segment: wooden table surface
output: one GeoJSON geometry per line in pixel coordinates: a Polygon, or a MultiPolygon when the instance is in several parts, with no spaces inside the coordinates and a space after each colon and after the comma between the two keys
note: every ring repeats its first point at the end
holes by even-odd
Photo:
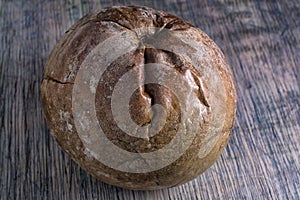
{"type": "Polygon", "coordinates": [[[143,200],[149,199],[300,199],[300,96],[299,92],[300,72],[300,0],[262,1],[248,0],[202,0],[183,0],[149,1],[107,0],[96,2],[91,0],[39,1],[11,0],[0,0],[0,199],[127,199],[143,200]],[[59,147],[50,134],[44,119],[39,89],[45,62],[55,43],[72,24],[87,13],[112,5],[145,5],[172,13],[192,23],[210,35],[223,50],[231,65],[236,85],[238,98],[236,121],[230,142],[214,166],[196,179],[178,187],[155,191],[130,191],[105,184],[85,172],[59,147]]]}

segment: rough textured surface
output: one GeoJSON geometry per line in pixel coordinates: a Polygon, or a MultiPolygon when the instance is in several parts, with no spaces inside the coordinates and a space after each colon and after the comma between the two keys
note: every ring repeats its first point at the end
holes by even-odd
{"type": "MultiPolygon", "coordinates": [[[[130,189],[160,189],[184,183],[198,176],[214,163],[228,142],[230,133],[233,126],[236,102],[235,90],[229,67],[222,53],[212,40],[205,34],[186,22],[172,15],[146,7],[122,7],[118,6],[101,10],[83,18],[72,27],[54,48],[46,64],[44,78],[41,87],[42,97],[46,118],[54,136],[63,149],[81,166],[89,172],[108,183],[130,189]],[[158,162],[164,162],[175,154],[180,146],[187,146],[186,150],[171,163],[154,171],[139,173],[133,173],[118,170],[101,162],[95,154],[102,156],[108,154],[113,157],[117,156],[117,152],[101,147],[101,143],[96,142],[93,135],[99,135],[99,130],[92,131],[84,136],[80,136],[79,130],[74,119],[78,114],[80,125],[84,123],[86,116],[78,113],[71,104],[77,101],[72,92],[75,82],[81,89],[85,84],[74,81],[80,77],[79,70],[92,70],[91,75],[87,76],[87,82],[96,81],[96,84],[88,84],[88,88],[79,90],[79,98],[88,99],[94,99],[89,96],[90,91],[95,93],[95,109],[100,126],[106,136],[113,144],[125,150],[136,153],[144,153],[155,152],[171,142],[182,128],[184,135],[196,134],[190,144],[181,136],[180,143],[157,155],[153,155],[158,162]],[[137,94],[131,97],[129,112],[138,119],[139,129],[144,128],[140,133],[146,137],[140,138],[130,135],[131,131],[123,131],[118,124],[112,110],[114,105],[112,99],[118,83],[132,69],[134,81],[142,84],[137,88],[137,94]],[[100,43],[125,30],[129,30],[134,33],[131,43],[138,43],[138,48],[119,57],[114,50],[109,51],[114,60],[105,70],[100,77],[95,79],[95,66],[106,67],[99,63],[102,58],[96,58],[106,48],[100,43]],[[141,112],[156,104],[163,106],[167,117],[160,115],[152,108],[141,115],[141,112]],[[169,70],[166,75],[160,67],[154,70],[145,66],[150,63],[163,63],[169,70]],[[158,122],[165,124],[156,135],[150,136],[150,126],[157,126],[158,122]],[[151,83],[147,84],[147,80],[156,80],[157,73],[159,78],[171,83],[169,86],[151,83]],[[177,52],[187,53],[193,64],[187,61],[182,54],[177,52]],[[170,33],[165,37],[163,28],[168,29],[170,33]],[[166,50],[168,46],[176,52],[171,52],[166,50]],[[179,38],[170,35],[172,30],[179,38]],[[179,88],[185,88],[183,93],[179,93],[179,88]],[[154,32],[144,28],[155,28],[154,32]],[[179,78],[169,74],[178,74],[179,78]],[[178,89],[173,91],[170,86],[178,89]]],[[[120,160],[118,166],[123,166],[125,161],[129,167],[139,159],[144,158],[140,155],[131,160],[120,160]]],[[[85,134],[94,122],[87,119],[87,123],[83,125],[85,134]]],[[[131,95],[126,89],[129,83],[125,82],[122,86],[120,93],[131,95]]],[[[118,48],[127,43],[117,42],[118,48]]],[[[113,44],[109,43],[108,48],[114,49],[113,44]]],[[[126,102],[122,102],[121,107],[127,107],[126,102]]],[[[81,109],[86,110],[82,104],[81,109]]],[[[121,112],[118,108],[117,113],[121,112]]]]}
{"type": "Polygon", "coordinates": [[[269,199],[299,199],[300,192],[299,171],[300,161],[299,92],[299,38],[300,32],[299,1],[223,1],[151,1],[91,1],[1,1],[0,6],[0,109],[0,198],[5,199],[89,199],[93,198],[106,199],[269,199]],[[89,12],[107,6],[137,4],[149,6],[172,13],[186,19],[209,34],[223,50],[231,65],[236,82],[238,97],[237,118],[232,136],[227,147],[216,164],[205,173],[194,180],[181,186],[163,190],[146,192],[125,190],[105,184],[89,175],[70,159],[59,147],[47,130],[41,107],[39,87],[46,58],[58,39],[74,22],[89,12]]]}

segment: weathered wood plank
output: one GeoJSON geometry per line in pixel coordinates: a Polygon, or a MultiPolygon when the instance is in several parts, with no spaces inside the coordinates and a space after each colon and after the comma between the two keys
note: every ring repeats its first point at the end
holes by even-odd
{"type": "Polygon", "coordinates": [[[152,1],[140,1],[136,0],[112,1],[73,0],[65,1],[35,1],[0,1],[0,199],[233,199],[300,199],[300,94],[299,90],[300,80],[299,76],[300,66],[300,4],[299,0],[281,1],[268,1],[240,0],[224,1],[220,0],[202,1],[167,0],[162,2],[158,0],[152,1]],[[191,22],[209,34],[223,50],[231,65],[237,88],[238,100],[237,118],[231,140],[217,163],[204,174],[196,179],[182,186],[158,191],[130,191],[108,185],[89,175],[71,160],[59,147],[50,135],[45,122],[41,106],[39,87],[45,62],[50,51],[58,39],[71,25],[85,14],[107,6],[128,5],[145,5],[170,12],[191,22]]]}

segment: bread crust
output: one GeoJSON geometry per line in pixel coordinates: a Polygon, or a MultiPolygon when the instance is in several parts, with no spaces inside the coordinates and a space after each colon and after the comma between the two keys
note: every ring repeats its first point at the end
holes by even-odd
{"type": "MultiPolygon", "coordinates": [[[[115,7],[107,8],[86,16],[81,19],[68,30],[53,49],[46,64],[41,89],[43,106],[47,122],[52,134],[61,147],[70,155],[72,159],[88,172],[107,183],[129,189],[150,190],[165,188],[181,184],[193,179],[202,173],[212,165],[219,156],[228,142],[234,121],[236,105],[236,93],[229,65],[220,49],[206,34],[189,23],[167,13],[149,8],[132,6],[130,7],[115,7]],[[147,71],[138,71],[137,66],[142,66],[148,63],[161,63],[173,69],[185,79],[189,85],[194,85],[198,88],[195,92],[198,101],[183,100],[189,105],[199,104],[204,108],[199,123],[199,127],[191,144],[184,153],[175,161],[169,165],[157,170],[141,173],[133,173],[114,169],[102,163],[89,152],[77,131],[72,106],[73,90],[78,72],[87,56],[102,42],[116,34],[125,31],[146,28],[165,28],[175,32],[178,37],[187,37],[193,49],[183,43],[182,48],[191,55],[195,54],[193,48],[201,46],[203,54],[195,56],[196,62],[192,63],[188,60],[175,53],[159,48],[164,45],[176,45],[172,38],[158,41],[151,41],[151,46],[147,46],[150,37],[142,37],[137,33],[137,40],[142,41],[143,46],[116,58],[103,74],[95,89],[95,106],[97,118],[107,138],[115,145],[127,151],[139,154],[153,152],[162,148],[175,137],[179,122],[184,120],[180,112],[182,108],[178,98],[174,92],[159,84],[147,84],[137,89],[130,99],[130,115],[134,122],[140,126],[144,126],[150,123],[152,118],[149,112],[140,111],[142,107],[150,110],[154,103],[164,105],[166,112],[166,123],[159,133],[146,139],[131,136],[118,129],[113,117],[111,106],[111,101],[106,98],[113,94],[109,88],[115,86],[123,74],[132,69],[138,80],[142,76],[144,81],[147,77],[147,71]],[[217,79],[219,84],[214,83],[217,79]]],[[[147,36],[148,33],[142,33],[142,36],[147,36]]],[[[173,81],[173,85],[179,84],[173,81]]]]}

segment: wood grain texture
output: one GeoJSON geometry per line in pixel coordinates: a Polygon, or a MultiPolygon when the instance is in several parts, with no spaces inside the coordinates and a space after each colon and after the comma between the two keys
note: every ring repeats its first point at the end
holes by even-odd
{"type": "Polygon", "coordinates": [[[191,1],[184,0],[146,1],[97,1],[85,0],[53,1],[9,1],[1,0],[0,5],[0,199],[136,199],[274,199],[300,199],[300,94],[299,90],[300,80],[300,0],[276,1],[232,0],[228,1],[217,0],[191,1]],[[236,121],[230,142],[216,164],[196,179],[178,187],[155,191],[130,191],[105,184],[86,173],[63,152],[51,136],[45,122],[41,106],[39,89],[44,65],[49,53],[57,41],[72,24],[87,13],[111,5],[145,5],[172,13],[194,24],[210,35],[223,50],[231,65],[237,89],[238,100],[236,121]]]}

